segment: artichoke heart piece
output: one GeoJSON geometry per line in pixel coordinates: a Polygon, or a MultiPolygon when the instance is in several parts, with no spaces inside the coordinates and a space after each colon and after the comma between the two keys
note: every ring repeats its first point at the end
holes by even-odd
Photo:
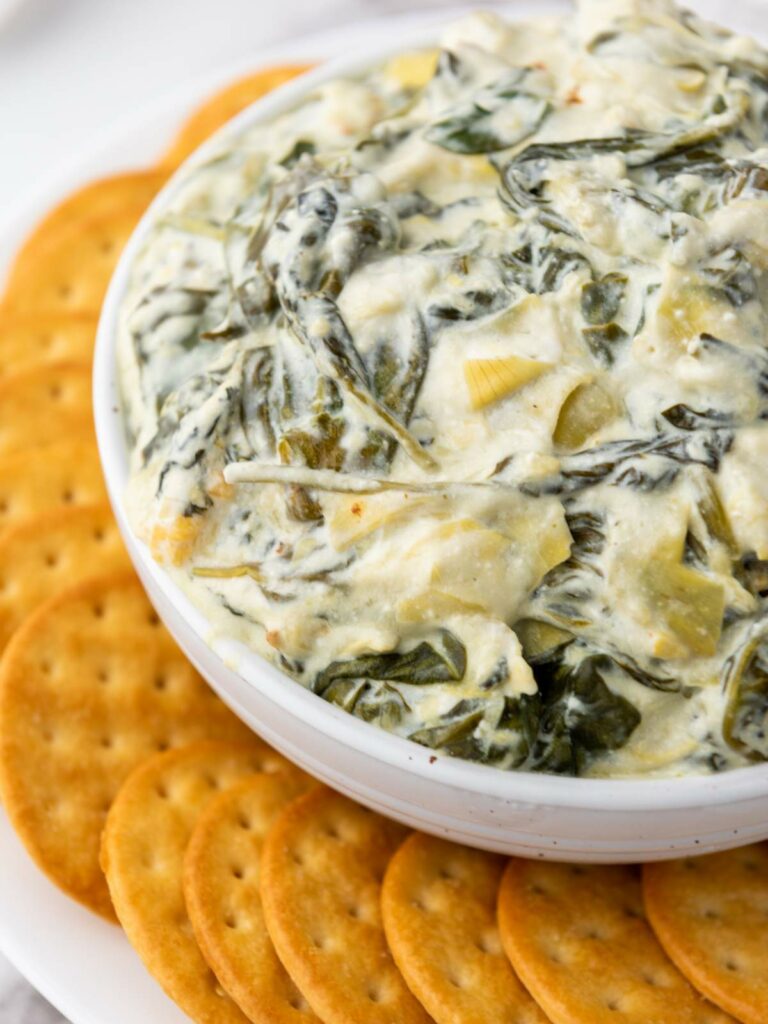
{"type": "Polygon", "coordinates": [[[616,399],[596,383],[581,383],[566,398],[560,410],[553,436],[554,443],[564,449],[575,451],[581,449],[596,432],[616,418],[619,412],[619,405],[616,399]]]}
{"type": "Polygon", "coordinates": [[[472,410],[479,410],[504,398],[542,375],[553,367],[553,363],[512,355],[501,358],[477,359],[468,360],[463,364],[472,410]]]}
{"type": "Polygon", "coordinates": [[[715,653],[720,636],[725,605],[725,593],[722,584],[683,564],[672,564],[663,560],[653,560],[643,569],[642,584],[658,628],[654,630],[653,653],[660,658],[667,659],[711,656],[715,653]]]}
{"type": "Polygon", "coordinates": [[[436,70],[440,51],[433,49],[421,51],[413,51],[397,55],[388,62],[384,69],[385,76],[394,81],[403,89],[415,90],[424,87],[432,78],[436,70]]]}
{"type": "Polygon", "coordinates": [[[526,617],[515,624],[514,630],[520,641],[525,660],[531,665],[538,665],[558,660],[563,651],[574,639],[573,634],[547,622],[526,617]]]}

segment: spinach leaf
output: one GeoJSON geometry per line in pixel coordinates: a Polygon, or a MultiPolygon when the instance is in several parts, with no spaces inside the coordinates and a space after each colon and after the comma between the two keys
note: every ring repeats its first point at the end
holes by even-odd
{"type": "Polygon", "coordinates": [[[547,100],[521,87],[528,76],[528,69],[518,69],[496,82],[483,88],[470,100],[460,104],[426,130],[425,137],[430,141],[450,151],[461,154],[481,154],[504,149],[519,143],[537,130],[552,108],[547,100]]]}
{"type": "Polygon", "coordinates": [[[590,350],[602,365],[606,367],[612,365],[615,359],[617,346],[628,339],[628,334],[615,321],[597,326],[590,326],[582,330],[582,335],[590,350]]]}
{"type": "Polygon", "coordinates": [[[581,312],[584,319],[588,324],[595,326],[611,324],[617,316],[626,292],[628,281],[627,276],[612,271],[598,280],[589,282],[582,287],[581,298],[581,312]]]}
{"type": "Polygon", "coordinates": [[[442,630],[438,639],[433,644],[423,641],[409,651],[403,653],[394,651],[385,653],[364,655],[348,661],[337,661],[332,663],[315,678],[312,689],[316,693],[324,697],[332,685],[343,680],[366,680],[396,682],[413,685],[459,682],[466,672],[466,651],[464,645],[449,630],[442,630]]]}
{"type": "Polygon", "coordinates": [[[624,745],[641,721],[641,714],[630,702],[610,689],[599,671],[604,662],[600,656],[589,656],[573,669],[558,668],[552,673],[539,671],[538,680],[542,703],[542,711],[535,740],[523,767],[530,770],[579,776],[593,760],[624,745]]]}

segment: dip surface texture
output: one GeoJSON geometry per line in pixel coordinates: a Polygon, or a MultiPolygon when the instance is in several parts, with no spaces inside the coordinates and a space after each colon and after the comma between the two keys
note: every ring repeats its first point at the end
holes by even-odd
{"type": "Polygon", "coordinates": [[[661,0],[583,0],[572,17],[515,25],[481,13],[447,30],[439,50],[400,54],[350,80],[325,82],[271,122],[225,134],[187,166],[135,259],[120,319],[119,364],[132,456],[129,508],[136,533],[207,616],[214,635],[239,639],[322,697],[363,719],[439,751],[500,767],[594,776],[674,775],[717,771],[768,758],[768,347],[768,53],[661,0]]]}

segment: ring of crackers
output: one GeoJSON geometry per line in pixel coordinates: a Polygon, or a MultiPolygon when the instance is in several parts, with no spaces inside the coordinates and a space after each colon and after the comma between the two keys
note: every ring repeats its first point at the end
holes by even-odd
{"type": "Polygon", "coordinates": [[[639,872],[635,867],[575,865],[510,858],[504,873],[499,893],[498,922],[504,948],[522,982],[554,1024],[645,1024],[733,1024],[732,1019],[704,1000],[688,983],[662,950],[644,916],[639,872]]]}
{"type": "Polygon", "coordinates": [[[112,572],[127,571],[131,565],[109,505],[105,504],[76,507],[50,511],[27,518],[23,522],[0,533],[0,652],[13,633],[29,615],[53,593],[66,588],[90,576],[112,572]]]}
{"type": "Polygon", "coordinates": [[[254,1024],[310,1024],[318,1021],[278,959],[264,923],[259,892],[259,865],[263,843],[271,824],[284,807],[312,785],[312,781],[297,770],[244,778],[213,799],[197,822],[184,859],[184,895],[194,933],[205,958],[225,990],[254,1024]]]}
{"type": "Polygon", "coordinates": [[[92,313],[51,313],[45,312],[15,313],[11,311],[3,311],[0,321],[0,379],[38,366],[65,361],[89,364],[92,359],[98,318],[92,313]]]}
{"type": "Polygon", "coordinates": [[[745,1024],[764,1024],[768,1011],[768,961],[766,957],[766,923],[768,919],[768,844],[762,843],[720,853],[646,865],[643,870],[643,885],[646,910],[657,937],[667,953],[684,975],[708,998],[745,1024]]]}
{"type": "Polygon", "coordinates": [[[520,1024],[547,1024],[546,1018],[517,978],[502,949],[496,922],[496,902],[505,858],[420,833],[413,833],[396,852],[387,868],[382,891],[382,912],[387,940],[395,960],[408,985],[437,1024],[475,1024],[510,1021],[520,1024]]]}
{"type": "Polygon", "coordinates": [[[203,682],[163,628],[133,573],[91,579],[55,595],[32,614],[15,634],[0,663],[0,794],[13,826],[37,864],[63,890],[104,917],[115,919],[107,887],[99,865],[99,840],[109,807],[128,774],[152,753],[205,737],[241,741],[252,735],[203,682]]]}
{"type": "Polygon", "coordinates": [[[406,834],[402,826],[383,818],[322,786],[293,802],[277,820],[267,836],[262,852],[260,888],[265,922],[280,959],[316,1014],[327,1024],[428,1024],[428,1015],[408,989],[388,950],[381,920],[380,901],[381,884],[388,861],[406,834]]]}
{"type": "Polygon", "coordinates": [[[106,502],[107,496],[95,443],[91,437],[76,437],[57,441],[51,444],[0,456],[0,533],[33,517],[50,511],[106,502]]]}
{"type": "Polygon", "coordinates": [[[145,210],[145,205],[132,205],[118,210],[62,224],[54,231],[48,232],[39,246],[25,250],[23,261],[12,266],[2,301],[9,309],[17,312],[54,311],[72,311],[98,313],[119,256],[145,210]]]}
{"type": "Polygon", "coordinates": [[[195,1021],[219,1024],[247,1024],[247,1018],[224,991],[197,947],[186,911],[182,885],[183,858],[198,817],[217,794],[247,775],[285,771],[289,764],[254,736],[240,744],[200,742],[149,759],[130,775],[109,812],[102,841],[102,862],[118,917],[131,942],[148,969],[173,1000],[195,1021]]]}
{"type": "Polygon", "coordinates": [[[73,362],[63,362],[45,366],[38,366],[0,380],[0,456],[55,443],[65,437],[93,438],[93,421],[91,407],[91,374],[89,365],[73,362]]]}

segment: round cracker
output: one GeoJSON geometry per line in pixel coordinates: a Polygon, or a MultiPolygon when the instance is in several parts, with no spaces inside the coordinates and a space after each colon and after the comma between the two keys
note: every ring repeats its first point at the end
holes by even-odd
{"type": "Polygon", "coordinates": [[[95,217],[102,217],[129,207],[147,207],[168,179],[167,171],[151,169],[123,173],[95,180],[69,194],[44,216],[27,238],[18,253],[15,262],[17,268],[35,260],[36,254],[69,225],[95,217]]]}
{"type": "Polygon", "coordinates": [[[382,924],[380,908],[381,883],[389,859],[406,834],[403,827],[376,814],[322,786],[293,802],[276,821],[262,849],[260,890],[266,925],[281,961],[317,1015],[327,1024],[428,1024],[429,1017],[407,987],[388,950],[382,924]]]}
{"type": "Polygon", "coordinates": [[[768,844],[763,843],[715,854],[646,865],[643,874],[645,904],[650,922],[664,949],[680,970],[704,995],[745,1024],[764,1024],[768,1010],[768,963],[765,950],[766,922],[768,915],[768,844]]]}
{"type": "Polygon", "coordinates": [[[200,1024],[246,1024],[247,1019],[221,987],[198,949],[186,911],[182,884],[183,858],[197,819],[217,793],[249,774],[276,772],[290,768],[286,761],[254,736],[248,744],[198,743],[151,758],[132,773],[118,794],[108,816],[102,841],[102,861],[120,923],[148,970],[183,1011],[200,1024]]]}
{"type": "Polygon", "coordinates": [[[202,103],[187,119],[161,162],[173,168],[180,164],[217,130],[251,104],[274,89],[310,69],[312,65],[285,65],[264,69],[238,80],[227,86],[202,103]]]}
{"type": "Polygon", "coordinates": [[[420,833],[413,833],[397,851],[387,867],[382,890],[382,912],[387,941],[398,966],[410,988],[437,1024],[547,1024],[546,1018],[515,975],[503,951],[495,919],[498,889],[505,863],[504,858],[420,833]]]}
{"type": "Polygon", "coordinates": [[[145,210],[143,205],[134,205],[97,216],[64,224],[58,229],[47,234],[45,244],[25,253],[23,261],[14,264],[10,272],[3,301],[11,310],[26,312],[76,311],[98,313],[115,266],[125,245],[145,210]]]}
{"type": "Polygon", "coordinates": [[[29,451],[22,451],[0,457],[0,532],[47,510],[62,509],[105,502],[107,498],[95,440],[91,438],[71,438],[29,451]]]}
{"type": "Polygon", "coordinates": [[[91,407],[91,373],[88,365],[74,362],[61,362],[46,366],[36,367],[3,379],[0,383],[0,456],[53,443],[65,437],[93,437],[93,423],[91,407]]]}
{"type": "Polygon", "coordinates": [[[665,954],[644,917],[639,869],[629,866],[575,865],[511,858],[504,873],[499,893],[498,922],[504,948],[520,978],[554,1024],[675,1024],[733,1024],[732,1020],[706,1001],[685,980],[665,954]]]}
{"type": "Polygon", "coordinates": [[[307,1024],[318,1021],[278,959],[264,923],[259,892],[259,864],[264,839],[274,820],[287,804],[311,786],[313,781],[298,771],[254,776],[241,780],[214,799],[198,819],[186,853],[184,865],[184,891],[187,909],[196,939],[208,964],[225,990],[254,1024],[307,1024]]]}
{"type": "Polygon", "coordinates": [[[41,869],[65,892],[107,918],[115,918],[98,860],[99,839],[109,806],[127,775],[150,754],[206,737],[242,740],[252,735],[208,687],[184,657],[158,619],[134,574],[118,574],[86,581],[51,598],[31,615],[11,639],[0,664],[0,793],[12,824],[41,869]]]}
{"type": "Polygon", "coordinates": [[[41,365],[64,361],[74,361],[89,365],[92,358],[98,317],[87,313],[21,313],[5,312],[0,320],[0,378],[41,365]]]}
{"type": "Polygon", "coordinates": [[[53,594],[90,576],[130,569],[131,564],[109,505],[103,504],[45,512],[4,531],[0,536],[0,651],[4,648],[13,633],[31,612],[53,594]]]}

